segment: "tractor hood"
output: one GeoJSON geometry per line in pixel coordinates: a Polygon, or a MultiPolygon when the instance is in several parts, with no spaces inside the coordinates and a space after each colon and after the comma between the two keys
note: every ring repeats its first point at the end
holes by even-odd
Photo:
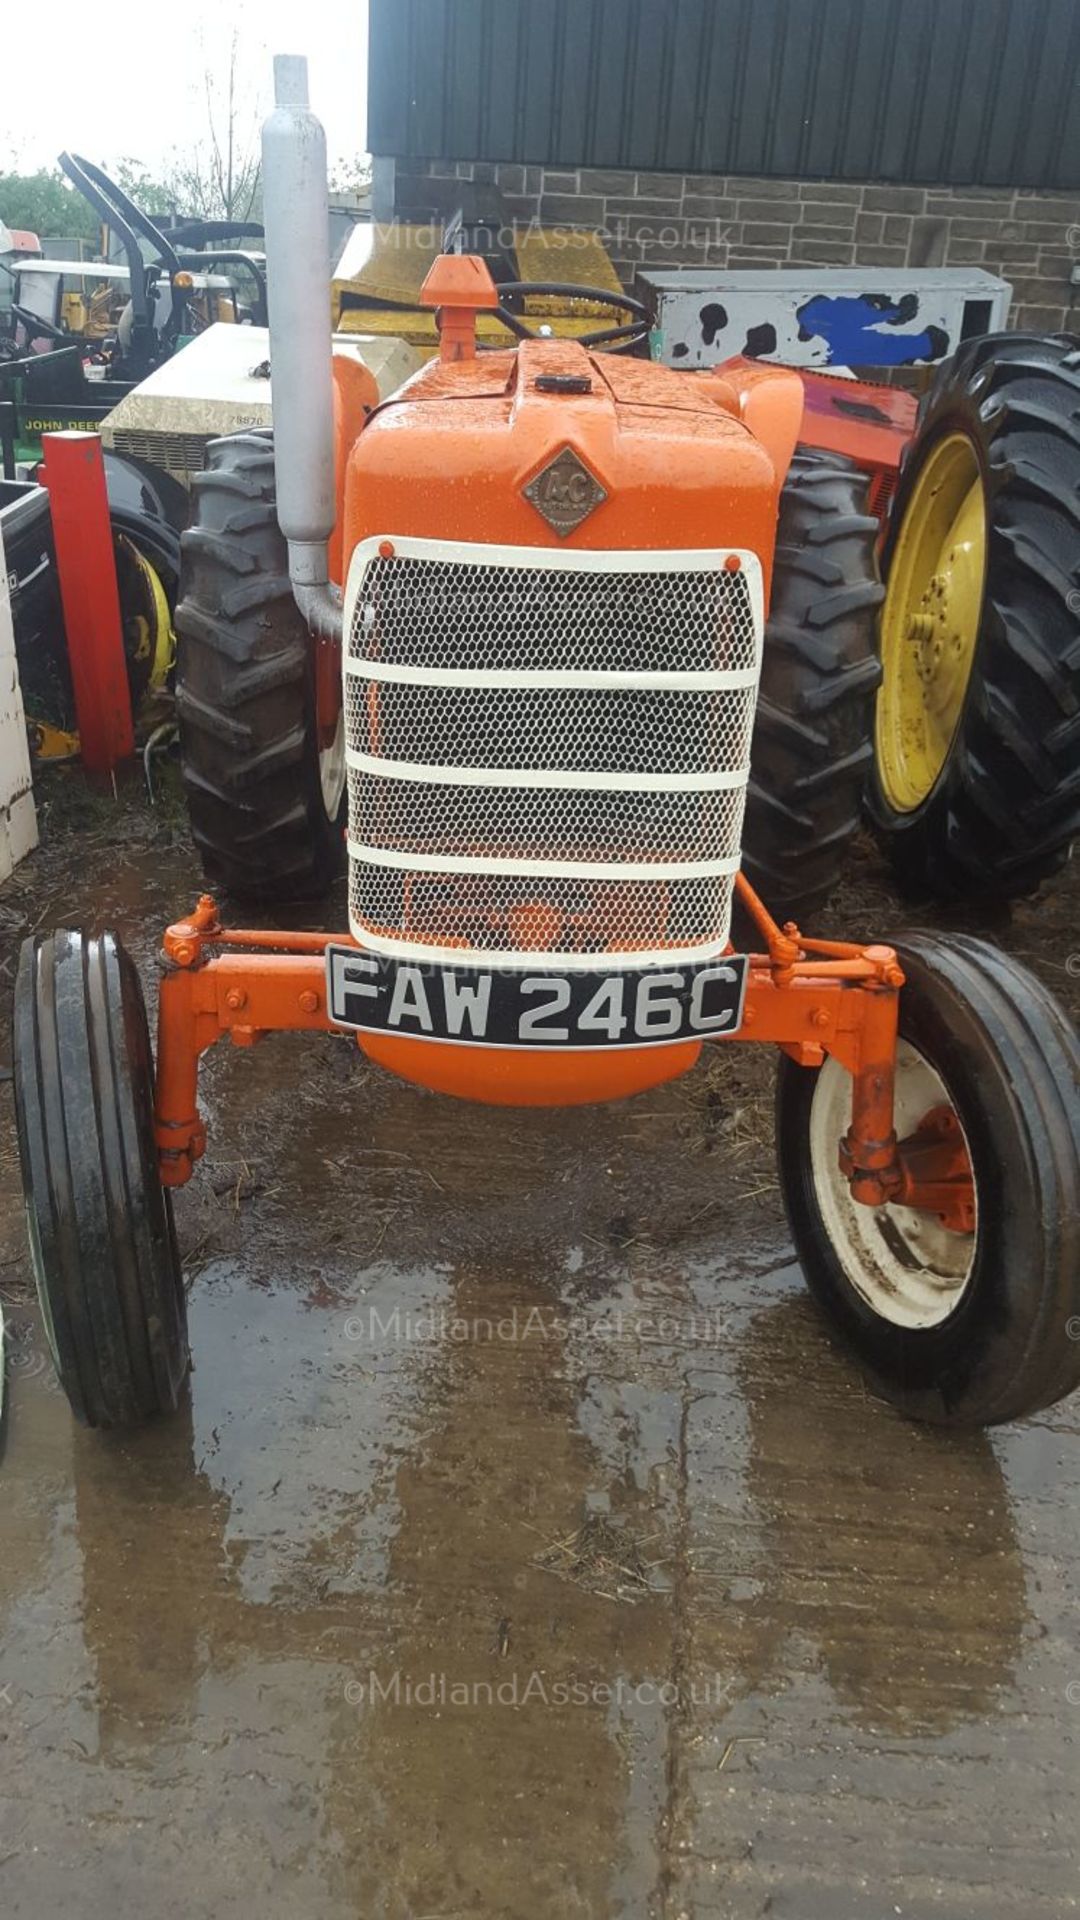
{"type": "Polygon", "coordinates": [[[430,363],[376,412],[354,447],[348,465],[345,508],[345,552],[361,540],[384,534],[522,546],[564,546],[606,551],[739,548],[758,554],[768,588],[782,463],[741,418],[738,397],[724,380],[675,372],[644,362],[586,350],[574,342],[542,339],[471,359],[430,363]]]}

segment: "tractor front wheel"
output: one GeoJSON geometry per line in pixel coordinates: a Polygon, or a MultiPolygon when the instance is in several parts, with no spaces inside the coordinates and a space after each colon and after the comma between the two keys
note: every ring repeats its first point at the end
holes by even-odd
{"type": "Polygon", "coordinates": [[[192,830],[209,880],[239,899],[275,902],[320,898],[344,864],[345,768],[339,658],[320,675],[317,648],[327,644],[311,636],[291,594],[286,543],[277,525],[272,439],[254,431],[215,441],[208,448],[209,467],[195,478],[196,524],[183,536],[176,675],[182,771],[192,830]],[[320,693],[333,692],[337,713],[320,713],[320,693]]]}
{"type": "Polygon", "coordinates": [[[832,1328],[860,1361],[882,1394],[909,1415],[949,1425],[983,1425],[1017,1418],[1058,1401],[1080,1383],[1080,1043],[1063,1010],[1029,972],[988,944],[972,938],[913,934],[895,943],[907,981],[901,992],[895,1102],[896,1132],[901,1140],[944,1112],[966,1147],[972,1173],[975,1231],[959,1231],[935,1214],[893,1204],[876,1208],[855,1202],[839,1163],[839,1146],[851,1118],[851,1077],[834,1059],[815,1071],[782,1059],[778,1085],[777,1140],[781,1184],[796,1248],[809,1286],[832,1328]]]}
{"type": "Polygon", "coordinates": [[[184,1291],[169,1198],[159,1181],[153,1119],[153,1066],[142,992],[132,961],[112,934],[90,939],[77,931],[26,940],[17,972],[14,1017],[14,1080],[19,1148],[33,1268],[45,1327],[58,1378],[79,1421],[94,1427],[128,1427],[175,1408],[189,1365],[184,1291]]]}

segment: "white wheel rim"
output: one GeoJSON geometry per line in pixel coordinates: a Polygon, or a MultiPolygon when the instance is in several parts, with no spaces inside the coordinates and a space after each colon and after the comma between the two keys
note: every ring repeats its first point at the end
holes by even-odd
{"type": "Polygon", "coordinates": [[[47,1342],[54,1369],[59,1379],[61,1370],[55,1334],[54,1320],[48,1294],[45,1263],[41,1245],[36,1208],[27,1199],[25,1209],[31,1254],[31,1264],[34,1275],[36,1290],[47,1342]]]}
{"type": "MultiPolygon", "coordinates": [[[[897,1205],[875,1208],[855,1202],[839,1165],[838,1148],[851,1123],[851,1076],[830,1056],[818,1074],[810,1112],[810,1164],[815,1193],[825,1231],[848,1282],[875,1313],[898,1328],[925,1329],[938,1326],[954,1312],[970,1282],[974,1266],[978,1223],[976,1198],[976,1232],[968,1235],[945,1228],[934,1214],[897,1205]]],[[[939,1074],[909,1042],[898,1042],[895,1085],[895,1128],[899,1140],[913,1132],[931,1107],[955,1104],[939,1074]]]]}
{"type": "Polygon", "coordinates": [[[346,774],[344,727],[344,714],[343,709],[339,714],[334,738],[330,746],[319,751],[319,775],[324,808],[329,818],[336,819],[340,807],[345,784],[346,774]]]}

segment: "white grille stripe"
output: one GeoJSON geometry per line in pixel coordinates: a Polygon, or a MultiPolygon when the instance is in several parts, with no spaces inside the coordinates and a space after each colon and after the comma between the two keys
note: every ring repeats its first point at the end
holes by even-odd
{"type": "Polygon", "coordinates": [[[422,873],[494,875],[543,878],[553,875],[572,879],[615,881],[642,880],[646,881],[700,879],[735,874],[740,864],[740,853],[709,861],[687,862],[592,862],[561,860],[549,862],[490,857],[412,854],[396,849],[377,848],[354,841],[350,836],[347,843],[350,857],[365,864],[422,873]]]}
{"type": "Polygon", "coordinates": [[[727,935],[711,942],[651,949],[644,947],[628,952],[611,951],[582,953],[564,949],[544,950],[542,954],[528,955],[520,948],[484,948],[481,955],[458,946],[443,946],[433,940],[401,939],[380,933],[376,940],[364,927],[361,937],[364,946],[388,955],[414,959],[421,955],[426,961],[452,966],[481,959],[486,967],[520,970],[524,965],[537,964],[567,972],[594,971],[601,962],[604,970],[612,973],[650,966],[668,966],[711,959],[726,953],[729,945],[727,935]]]}
{"type": "Polygon", "coordinates": [[[348,767],[383,779],[463,786],[517,787],[534,790],[567,789],[637,792],[710,792],[738,790],[747,784],[749,765],[708,774],[638,774],[618,772],[587,772],[563,769],[544,769],[542,773],[522,769],[443,765],[390,759],[348,748],[345,754],[348,767]]]}
{"type": "Polygon", "coordinates": [[[458,545],[391,537],[363,542],[353,555],[346,599],[344,682],[349,798],[350,926],[360,943],[390,952],[518,965],[615,966],[717,953],[726,942],[740,840],[762,639],[761,573],[755,555],[720,552],[598,553],[458,545]]]}
{"type": "Polygon", "coordinates": [[[631,673],[614,671],[489,669],[465,674],[452,669],[407,666],[366,659],[345,659],[345,674],[391,684],[438,687],[501,688],[566,688],[710,692],[733,691],[757,687],[757,669],[719,670],[714,672],[662,671],[631,673]]]}

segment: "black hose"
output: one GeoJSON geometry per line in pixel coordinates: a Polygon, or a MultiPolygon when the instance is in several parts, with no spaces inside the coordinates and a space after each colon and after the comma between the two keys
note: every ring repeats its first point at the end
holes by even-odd
{"type": "Polygon", "coordinates": [[[621,292],[617,293],[603,288],[590,287],[572,283],[499,282],[499,295],[539,296],[556,296],[590,301],[594,303],[618,307],[645,320],[651,320],[649,310],[643,303],[621,292]]]}

